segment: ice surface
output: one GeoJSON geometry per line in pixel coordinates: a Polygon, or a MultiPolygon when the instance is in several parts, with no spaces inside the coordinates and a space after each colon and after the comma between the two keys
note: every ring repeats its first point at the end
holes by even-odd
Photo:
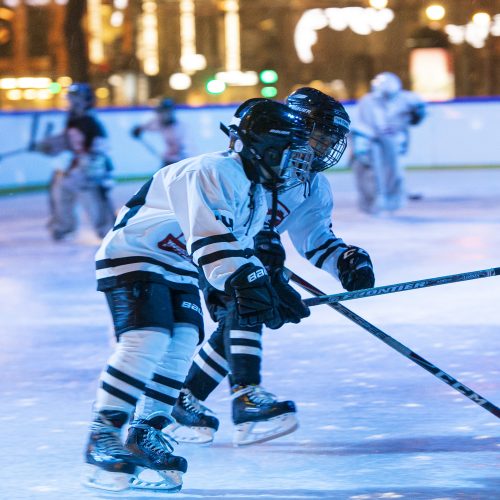
{"type": "MultiPolygon", "coordinates": [[[[110,352],[113,339],[104,297],[95,290],[93,256],[98,244],[86,222],[73,241],[54,244],[46,231],[47,202],[45,193],[0,197],[0,367],[0,499],[57,500],[128,497],[151,499],[163,496],[186,499],[401,499],[500,499],[500,420],[328,307],[319,305],[303,323],[264,333],[264,388],[297,403],[301,427],[294,434],[262,445],[238,449],[231,447],[232,428],[226,383],[222,384],[207,402],[222,421],[213,446],[178,445],[176,451],[190,461],[182,492],[173,495],[138,492],[115,495],[83,488],[80,484],[83,452],[99,372],[110,352]]],[[[413,171],[408,174],[410,189],[423,194],[423,200],[411,202],[394,216],[369,217],[357,211],[352,176],[347,172],[330,175],[335,195],[334,230],[348,242],[366,248],[372,256],[379,285],[500,266],[500,169],[483,170],[413,171]]],[[[500,406],[500,277],[496,277],[347,302],[344,304],[489,400],[500,406]]],[[[289,250],[288,267],[330,294],[342,291],[338,283],[300,258],[284,239],[289,250]]],[[[138,185],[125,183],[115,190],[119,204],[125,201],[138,185]]],[[[207,320],[208,332],[214,325],[207,320]]]]}

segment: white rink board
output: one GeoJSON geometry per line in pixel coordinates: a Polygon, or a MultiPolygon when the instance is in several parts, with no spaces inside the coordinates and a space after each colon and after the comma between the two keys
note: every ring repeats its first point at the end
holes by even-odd
{"type": "MultiPolygon", "coordinates": [[[[500,156],[498,152],[498,131],[500,127],[500,98],[430,103],[428,117],[422,124],[412,129],[409,154],[403,159],[406,165],[424,167],[486,165],[500,165],[500,156]]],[[[117,109],[99,109],[97,113],[104,123],[110,137],[110,151],[115,167],[117,177],[148,176],[160,166],[160,160],[129,134],[132,127],[148,120],[154,112],[145,108],[121,108],[117,109]]],[[[228,124],[236,107],[236,105],[210,106],[197,108],[179,107],[177,115],[185,131],[188,154],[192,156],[206,152],[221,150],[227,148],[227,138],[218,127],[221,121],[228,124]]],[[[0,187],[21,186],[46,183],[55,167],[64,167],[68,161],[68,156],[64,154],[52,159],[36,153],[24,153],[0,160],[0,187]]],[[[32,114],[25,112],[0,113],[0,157],[7,152],[28,147],[32,114]]],[[[37,137],[41,138],[50,122],[54,133],[62,130],[66,113],[59,111],[41,112],[37,137]]],[[[156,133],[145,133],[142,138],[159,153],[162,149],[162,141],[156,133]]],[[[349,155],[347,151],[338,166],[346,166],[349,155]]],[[[354,103],[346,103],[347,112],[352,112],[354,103]]]]}

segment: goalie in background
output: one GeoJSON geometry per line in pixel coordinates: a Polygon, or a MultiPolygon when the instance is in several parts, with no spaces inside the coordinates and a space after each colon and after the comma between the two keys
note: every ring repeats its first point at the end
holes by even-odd
{"type": "Polygon", "coordinates": [[[138,140],[151,152],[156,155],[161,157],[161,163],[160,168],[177,162],[187,157],[185,150],[184,132],[176,117],[175,110],[175,102],[169,98],[164,98],[155,109],[155,115],[147,122],[141,125],[134,126],[131,131],[131,135],[138,140]],[[165,148],[162,154],[160,155],[147,143],[142,138],[143,132],[155,132],[160,134],[165,144],[165,148]]]}
{"type": "Polygon", "coordinates": [[[107,134],[102,124],[95,115],[94,110],[95,99],[93,91],[87,83],[74,83],[68,87],[67,95],[69,108],[64,130],[58,134],[51,135],[33,145],[33,151],[55,157],[64,152],[70,152],[70,161],[65,169],[57,169],[53,172],[49,185],[49,202],[50,218],[48,226],[54,241],[60,241],[75,232],[78,226],[77,204],[81,203],[98,237],[102,238],[113,225],[115,218],[114,208],[110,198],[110,191],[114,183],[112,177],[113,165],[107,153],[108,145],[107,134]]]}
{"type": "Polygon", "coordinates": [[[352,154],[350,163],[354,173],[358,192],[358,206],[363,211],[374,215],[384,210],[392,212],[401,208],[407,197],[405,186],[404,170],[399,158],[408,151],[410,127],[420,124],[426,115],[426,105],[416,93],[402,89],[402,83],[398,76],[389,72],[384,72],[377,75],[371,82],[371,91],[360,99],[358,103],[351,133],[352,141],[352,154]]]}

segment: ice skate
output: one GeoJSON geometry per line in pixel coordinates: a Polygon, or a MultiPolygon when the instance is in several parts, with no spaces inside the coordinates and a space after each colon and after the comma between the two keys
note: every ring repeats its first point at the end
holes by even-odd
{"type": "Polygon", "coordinates": [[[136,460],[132,453],[125,449],[121,440],[121,429],[128,419],[128,413],[117,411],[107,410],[99,413],[90,428],[90,435],[85,454],[87,466],[83,481],[84,485],[99,489],[114,491],[122,491],[128,488],[136,468],[136,460]]]}
{"type": "Polygon", "coordinates": [[[126,449],[130,451],[138,461],[137,473],[131,481],[131,488],[167,491],[172,493],[180,491],[182,487],[182,477],[187,469],[187,461],[182,457],[173,455],[173,439],[162,433],[161,429],[167,425],[167,419],[157,417],[153,427],[151,420],[136,420],[131,423],[125,445],[126,449]]]}
{"type": "Polygon", "coordinates": [[[218,429],[219,425],[219,421],[215,416],[209,415],[210,410],[200,403],[198,399],[194,397],[188,389],[183,389],[173,409],[172,416],[175,418],[176,422],[169,425],[164,431],[168,433],[179,442],[199,444],[208,444],[213,441],[215,433],[218,429]]]}
{"type": "Polygon", "coordinates": [[[291,433],[298,428],[298,421],[296,417],[296,408],[293,401],[277,401],[275,396],[256,384],[248,386],[240,386],[235,388],[232,411],[233,421],[236,427],[233,437],[233,446],[242,446],[265,442],[291,433]]]}

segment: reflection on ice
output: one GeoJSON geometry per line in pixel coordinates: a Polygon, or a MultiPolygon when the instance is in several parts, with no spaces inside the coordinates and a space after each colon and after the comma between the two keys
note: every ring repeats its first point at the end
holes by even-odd
{"type": "MultiPolygon", "coordinates": [[[[498,468],[500,420],[326,306],[317,306],[303,323],[265,332],[263,385],[278,396],[296,401],[300,426],[293,434],[265,444],[234,449],[227,388],[223,382],[208,402],[222,423],[212,446],[179,445],[176,451],[190,462],[182,491],[171,498],[195,499],[301,499],[312,498],[366,500],[387,498],[420,499],[464,498],[477,500],[498,498],[500,483],[498,468]]],[[[46,231],[46,200],[43,194],[0,197],[0,316],[3,324],[0,336],[2,452],[1,456],[2,498],[58,500],[117,497],[87,489],[80,484],[84,447],[96,381],[113,341],[104,297],[95,291],[93,257],[97,243],[85,225],[73,241],[53,244],[46,231]]],[[[336,204],[333,227],[338,235],[371,251],[378,286],[499,266],[500,230],[500,170],[411,172],[407,178],[413,189],[425,195],[392,217],[371,218],[357,211],[350,172],[331,175],[336,204]]],[[[499,359],[500,349],[498,304],[500,281],[499,277],[352,301],[349,308],[494,403],[500,405],[499,359]]],[[[337,283],[299,257],[285,238],[289,254],[286,265],[329,294],[342,291],[337,283]]],[[[123,496],[144,499],[160,498],[148,492],[128,492],[123,496]]],[[[117,193],[124,201],[137,186],[122,185],[117,193]]]]}

